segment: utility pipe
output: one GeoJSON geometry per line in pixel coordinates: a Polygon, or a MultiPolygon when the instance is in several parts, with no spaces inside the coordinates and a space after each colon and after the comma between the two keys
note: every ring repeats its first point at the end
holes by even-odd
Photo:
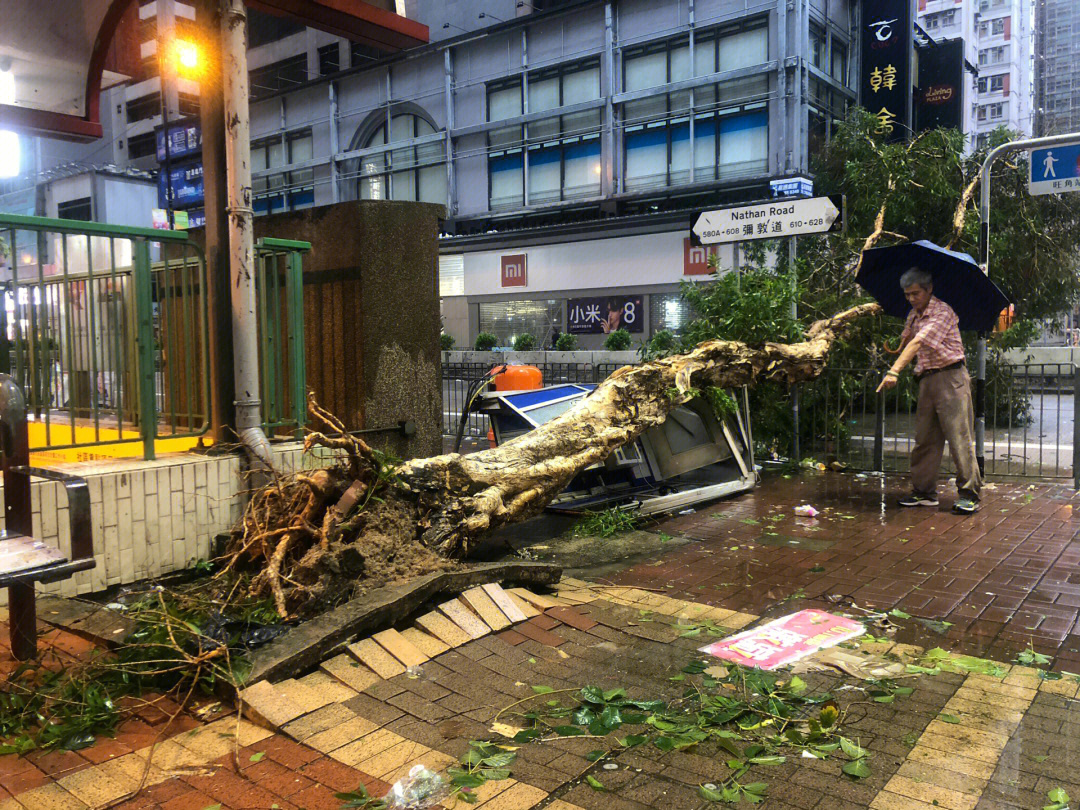
{"type": "Polygon", "coordinates": [[[225,118],[228,230],[235,387],[236,431],[242,443],[251,456],[254,469],[271,469],[272,455],[269,442],[261,426],[258,329],[256,303],[251,170],[250,165],[250,129],[246,31],[247,19],[243,0],[222,0],[222,84],[225,118]]]}
{"type": "MultiPolygon", "coordinates": [[[[1013,141],[1000,145],[989,152],[984,161],[981,169],[980,204],[980,261],[983,272],[989,276],[990,190],[992,164],[1002,155],[1023,149],[1031,149],[1080,142],[1080,131],[1067,134],[1013,141]]],[[[976,364],[977,368],[975,414],[976,457],[980,472],[985,472],[985,396],[986,356],[987,341],[984,333],[980,333],[977,342],[976,364]]]]}

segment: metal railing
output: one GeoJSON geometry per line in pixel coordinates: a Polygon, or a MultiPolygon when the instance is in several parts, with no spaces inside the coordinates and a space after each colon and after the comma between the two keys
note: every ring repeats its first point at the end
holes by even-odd
{"type": "MultiPolygon", "coordinates": [[[[1078,444],[1074,439],[1076,406],[1080,398],[1080,370],[1070,364],[1026,364],[992,367],[987,382],[986,437],[986,474],[997,476],[1053,479],[1076,478],[1078,444]]],[[[859,471],[906,472],[914,443],[917,383],[909,374],[902,377],[893,392],[874,393],[882,375],[879,369],[829,368],[816,380],[801,387],[801,401],[804,418],[803,455],[825,461],[837,460],[859,471]]],[[[946,451],[942,470],[956,472],[946,451]]]]}
{"type": "Polygon", "coordinates": [[[309,242],[264,238],[256,244],[256,282],[257,316],[260,341],[260,370],[263,428],[268,433],[290,429],[298,438],[306,419],[306,375],[305,364],[302,254],[312,249],[309,242]]]}
{"type": "Polygon", "coordinates": [[[28,411],[32,416],[32,440],[36,448],[52,450],[142,441],[146,459],[155,457],[155,440],[203,435],[209,427],[207,283],[204,255],[185,233],[98,223],[0,214],[0,235],[6,257],[0,258],[5,284],[0,311],[0,371],[9,371],[26,394],[28,411]]]}
{"type": "MultiPolygon", "coordinates": [[[[1000,365],[992,368],[987,383],[986,473],[995,476],[1053,479],[1071,478],[1080,489],[1080,426],[1074,418],[1080,404],[1080,367],[1064,364],[1000,365]]],[[[910,375],[904,375],[895,389],[885,395],[874,392],[881,378],[880,370],[861,368],[827,368],[819,378],[800,387],[802,456],[822,461],[838,461],[857,471],[907,472],[914,436],[917,383],[910,375]]],[[[470,382],[484,375],[491,367],[490,363],[443,363],[443,428],[445,435],[454,435],[470,382]]],[[[584,363],[539,363],[546,385],[562,382],[599,383],[622,364],[584,363]]],[[[465,436],[486,437],[489,426],[487,417],[472,412],[467,421],[465,436]]],[[[770,437],[756,424],[754,438],[767,444],[770,437]]],[[[943,471],[954,471],[947,451],[943,463],[943,471]]]]}

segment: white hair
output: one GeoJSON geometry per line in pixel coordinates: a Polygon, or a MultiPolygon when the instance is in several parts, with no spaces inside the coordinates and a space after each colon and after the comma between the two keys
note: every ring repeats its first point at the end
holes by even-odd
{"type": "Polygon", "coordinates": [[[918,285],[926,289],[931,287],[933,280],[932,275],[928,272],[918,267],[912,267],[903,273],[900,279],[900,286],[904,289],[914,285],[918,285]]]}

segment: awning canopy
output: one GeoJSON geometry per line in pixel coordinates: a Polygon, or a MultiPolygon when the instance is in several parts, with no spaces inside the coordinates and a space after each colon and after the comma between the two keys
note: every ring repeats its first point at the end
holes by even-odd
{"type": "MultiPolygon", "coordinates": [[[[16,0],[4,4],[0,26],[0,68],[14,75],[15,95],[13,103],[0,103],[0,128],[83,141],[102,137],[99,106],[100,90],[132,77],[140,62],[137,0],[80,0],[76,2],[55,2],[36,0],[16,0]]],[[[250,0],[253,7],[390,52],[427,43],[428,27],[374,4],[357,0],[250,0]]]]}

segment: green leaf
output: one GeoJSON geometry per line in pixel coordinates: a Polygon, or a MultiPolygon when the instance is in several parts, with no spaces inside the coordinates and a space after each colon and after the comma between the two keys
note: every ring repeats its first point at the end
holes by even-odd
{"type": "Polygon", "coordinates": [[[506,768],[486,768],[480,770],[480,774],[486,781],[496,781],[508,779],[510,777],[511,771],[506,768]]]}
{"type": "Polygon", "coordinates": [[[571,718],[572,722],[578,725],[588,726],[596,720],[596,714],[590,707],[581,707],[572,713],[571,718]]]}
{"type": "Polygon", "coordinates": [[[768,786],[767,783],[761,782],[747,784],[741,786],[744,792],[760,796],[765,794],[768,786]]]}
{"type": "Polygon", "coordinates": [[[938,714],[938,719],[939,719],[946,723],[954,724],[958,724],[962,721],[958,718],[953,715],[945,713],[938,714]]]}
{"type": "Polygon", "coordinates": [[[798,695],[806,691],[807,685],[803,679],[796,675],[793,675],[787,686],[787,690],[792,694],[798,695]]]}
{"type": "Polygon", "coordinates": [[[866,750],[844,737],[840,737],[840,746],[845,755],[854,760],[864,758],[869,754],[866,750]]]}
{"type": "Polygon", "coordinates": [[[265,752],[260,751],[252,755],[249,760],[251,762],[256,763],[262,760],[265,756],[265,752]]]}
{"type": "Polygon", "coordinates": [[[624,747],[629,748],[643,744],[648,741],[648,737],[644,735],[629,735],[617,741],[624,747]]]}
{"type": "Polygon", "coordinates": [[[582,699],[589,703],[597,705],[601,705],[605,702],[602,690],[598,687],[594,686],[586,686],[581,691],[581,695],[582,699]]]}
{"type": "Polygon", "coordinates": [[[609,690],[603,692],[603,700],[606,702],[611,702],[626,696],[625,690],[621,688],[617,688],[609,690]]]}
{"type": "Polygon", "coordinates": [[[886,704],[893,702],[895,696],[891,695],[884,695],[880,696],[877,696],[872,699],[876,702],[886,704]]]}
{"type": "Polygon", "coordinates": [[[859,758],[846,763],[841,767],[844,773],[857,779],[861,779],[869,777],[871,773],[870,769],[866,763],[865,758],[859,758]]]}
{"type": "Polygon", "coordinates": [[[514,736],[513,741],[519,743],[526,743],[538,738],[541,736],[541,731],[535,727],[531,729],[525,729],[519,732],[514,736]]]}
{"type": "Polygon", "coordinates": [[[1049,755],[1034,755],[1029,758],[1034,762],[1039,763],[1045,762],[1049,757],[1049,755]]]}
{"type": "Polygon", "coordinates": [[[786,757],[782,756],[770,755],[772,756],[759,756],[753,757],[748,760],[750,763],[770,766],[782,764],[786,761],[786,757]]]}
{"type": "Polygon", "coordinates": [[[600,715],[599,720],[600,724],[608,731],[613,731],[619,728],[623,723],[620,713],[619,708],[615,706],[609,705],[604,708],[600,715]]]}
{"type": "Polygon", "coordinates": [[[534,693],[539,694],[547,694],[551,693],[555,691],[552,687],[543,685],[533,685],[531,688],[534,693]]]}
{"type": "Polygon", "coordinates": [[[1064,803],[1066,804],[1070,801],[1070,797],[1064,789],[1060,787],[1057,787],[1048,792],[1047,797],[1052,802],[1064,803]]]}
{"type": "Polygon", "coordinates": [[[824,566],[815,566],[808,570],[811,573],[822,573],[826,570],[824,566]]]}
{"type": "Polygon", "coordinates": [[[910,695],[914,692],[912,687],[896,687],[892,689],[894,695],[898,695],[905,696],[910,695]]]}
{"type": "Polygon", "coordinates": [[[590,787],[597,791],[602,792],[606,791],[605,786],[597,779],[591,775],[586,775],[586,781],[590,787]]]}
{"type": "Polygon", "coordinates": [[[220,803],[216,803],[218,804],[211,805],[204,808],[202,809],[205,810],[221,810],[222,806],[220,803]]]}
{"type": "Polygon", "coordinates": [[[597,749],[592,751],[587,754],[585,758],[590,762],[595,762],[606,755],[607,751],[601,749],[597,749]]]}
{"type": "Polygon", "coordinates": [[[716,802],[726,801],[722,792],[719,790],[702,785],[699,785],[699,796],[707,801],[716,802]]]}
{"type": "Polygon", "coordinates": [[[560,736],[568,737],[571,736],[582,736],[586,734],[586,731],[577,726],[564,725],[555,727],[553,731],[560,736]]]}
{"type": "Polygon", "coordinates": [[[896,608],[895,608],[890,611],[888,615],[896,618],[903,619],[910,619],[911,615],[907,613],[896,608]]]}
{"type": "Polygon", "coordinates": [[[489,768],[502,768],[512,763],[516,758],[518,754],[514,751],[499,751],[499,752],[489,756],[484,757],[481,764],[489,768]]]}

